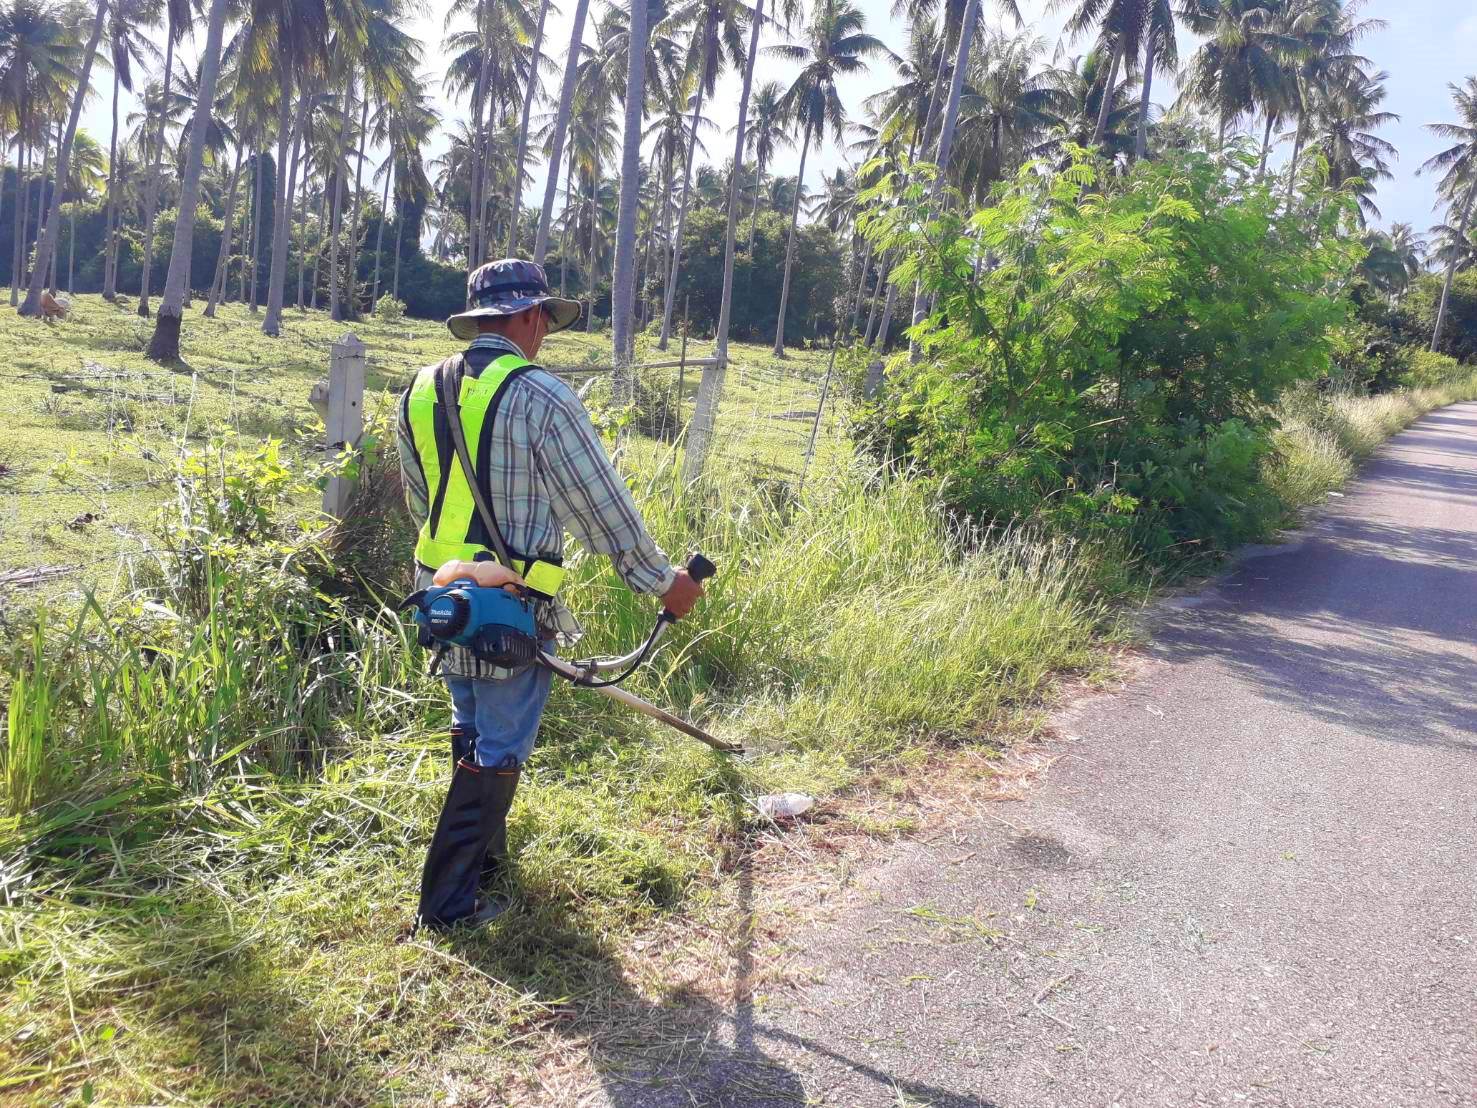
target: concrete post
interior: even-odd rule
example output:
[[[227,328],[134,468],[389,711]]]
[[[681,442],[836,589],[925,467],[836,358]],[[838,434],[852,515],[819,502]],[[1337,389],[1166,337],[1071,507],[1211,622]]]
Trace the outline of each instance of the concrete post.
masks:
[[[326,448],[331,457],[346,448],[357,448],[363,433],[363,402],[366,348],[353,332],[348,332],[332,345],[328,380],[316,385],[310,398],[324,419]],[[333,477],[326,485],[323,498],[323,512],[341,519],[347,510],[354,483],[349,478]]]

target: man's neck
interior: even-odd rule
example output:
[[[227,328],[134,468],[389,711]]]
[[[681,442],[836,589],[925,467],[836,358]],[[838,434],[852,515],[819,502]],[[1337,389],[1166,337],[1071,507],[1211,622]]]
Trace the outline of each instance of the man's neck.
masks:
[[[513,352],[520,357],[527,358],[520,346],[508,337],[498,332],[485,331],[480,333],[472,343],[472,347],[488,346]]]

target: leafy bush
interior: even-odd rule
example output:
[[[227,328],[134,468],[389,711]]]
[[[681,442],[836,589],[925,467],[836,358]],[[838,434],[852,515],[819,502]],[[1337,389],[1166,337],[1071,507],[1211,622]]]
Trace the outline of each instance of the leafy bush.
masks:
[[[377,320],[383,323],[390,324],[396,323],[402,320],[407,312],[405,303],[386,292],[374,305],[374,315]]]
[[[1449,298],[1440,346],[1443,352],[1463,362],[1477,361],[1477,268],[1456,274]],[[1440,300],[1443,277],[1438,274],[1425,274],[1418,278],[1400,304],[1398,317],[1399,325],[1409,343],[1429,348]]]
[[[1401,384],[1412,388],[1440,387],[1468,374],[1471,370],[1449,355],[1432,352],[1423,348],[1412,348],[1406,351],[1407,368],[1401,379]]]
[[[1223,548],[1260,531],[1276,508],[1258,480],[1274,424],[1268,407],[1288,385],[1329,371],[1335,329],[1349,314],[1334,286],[1362,257],[1345,195],[1314,195],[1306,209],[1284,215],[1280,198],[1255,181],[1255,161],[1233,157],[1228,165],[1194,152],[1140,164],[1123,184],[1100,182],[1098,164],[1079,150],[1067,167],[1054,173],[1034,164],[995,190],[993,205],[971,214],[963,203],[934,202],[929,167],[918,167],[910,182],[889,175],[862,196],[870,208],[861,221],[877,252],[894,251],[903,288],[918,280],[935,301],[931,315],[911,331],[919,356],[894,358],[887,391],[861,426],[866,443],[890,458],[920,464],[937,478],[954,508],[991,522],[1029,516],[1075,529],[1126,531],[1146,550]]]

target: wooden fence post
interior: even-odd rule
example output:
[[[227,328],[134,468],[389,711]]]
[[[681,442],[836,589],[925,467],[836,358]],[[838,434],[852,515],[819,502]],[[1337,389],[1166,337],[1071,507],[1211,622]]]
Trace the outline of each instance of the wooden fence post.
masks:
[[[330,456],[335,456],[346,447],[357,447],[363,435],[363,402],[366,347],[351,331],[332,344],[326,391],[321,384],[314,390],[324,406],[316,404],[324,418],[326,449]],[[347,510],[354,483],[349,478],[335,477],[329,480],[324,490],[323,512],[341,519]]]

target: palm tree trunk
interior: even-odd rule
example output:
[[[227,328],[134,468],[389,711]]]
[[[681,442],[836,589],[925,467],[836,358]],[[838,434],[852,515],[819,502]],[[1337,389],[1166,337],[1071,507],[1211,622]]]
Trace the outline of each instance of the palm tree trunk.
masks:
[[[505,255],[509,257],[515,256],[518,233],[518,220],[522,205],[523,174],[527,150],[527,141],[532,106],[539,84],[538,70],[541,57],[541,50],[549,0],[541,0],[530,65],[529,78],[522,107],[518,142],[513,171],[513,193]],[[628,75],[628,89],[631,82]],[[619,253],[619,236],[617,248]]]
[[[1147,36],[1147,41],[1142,90],[1138,112],[1135,145],[1135,159],[1144,159],[1147,155],[1147,131],[1151,92],[1156,55],[1156,46],[1155,37],[1152,33]]]
[[[1265,124],[1263,141],[1261,147],[1259,165],[1256,181],[1260,183],[1265,176],[1270,144],[1270,136],[1274,126],[1276,117],[1274,113],[1269,112]]]
[[[354,320],[360,318],[357,296],[358,232],[363,200],[362,195],[362,168],[364,163],[368,120],[368,87],[366,86],[362,104],[359,141],[356,164],[354,197],[350,220],[350,231],[346,246],[348,263],[345,274],[346,290],[343,319]]]
[[[392,296],[398,300],[399,279],[401,266],[401,248],[405,219],[405,205],[402,201],[397,204],[398,212],[395,246],[395,260],[393,280]]]
[[[339,240],[342,229],[342,210],[346,188],[344,171],[347,167],[346,155],[349,136],[350,108],[353,97],[355,81],[349,76],[344,94],[336,152],[329,247],[329,305],[330,317],[336,321],[342,319],[341,310],[339,252]]]
[[[57,181],[66,181],[70,156],[84,102],[90,90],[89,82],[92,65],[101,37],[108,6],[107,0],[99,0],[92,31],[83,60],[62,145],[58,157]],[[44,241],[38,257],[49,257],[56,241],[58,229],[62,190],[54,188],[43,236]],[[30,316],[39,315],[44,273],[39,271],[32,275],[25,302],[20,309],[20,314]]]
[[[378,303],[382,268],[382,255],[384,227],[388,217],[388,204],[391,180],[394,172],[392,159],[386,173],[376,237],[374,276],[370,301],[372,311],[374,305]]]
[[[106,196],[107,200],[106,206],[104,252],[103,298],[110,303],[116,299],[116,255],[115,240],[117,216],[117,150],[118,116],[121,81],[119,74],[115,69],[111,106],[111,125],[109,155],[109,172]]]
[[[791,225],[788,238],[781,293],[773,352],[776,357],[784,358],[784,335],[792,269],[797,239],[798,217],[811,128],[808,122],[804,128],[801,155],[792,205]]]
[[[935,159],[938,170],[931,189],[932,197],[936,200],[945,182],[952,152],[952,144],[957,121],[964,77],[972,41],[972,31],[979,0],[968,0],[962,18],[948,96]],[[922,322],[928,312],[928,304],[920,281],[916,286],[912,320],[914,327]],[[1116,53],[1108,86],[1110,92],[1116,75],[1117,58]],[[916,343],[912,345],[914,361],[922,354]],[[1100,113],[1099,130],[1105,126],[1106,115]],[[1100,140],[1101,134],[1094,141]]]
[[[0,210],[3,210],[4,177],[6,166],[6,155],[7,145],[3,130],[0,130]],[[17,186],[17,191],[16,199],[13,203],[13,207],[18,213],[19,203],[20,182],[19,165],[19,135],[17,135],[17,162],[15,174]],[[9,284],[13,288],[15,284],[15,279],[13,271],[9,276]]]
[[[898,290],[896,283],[889,283],[883,314],[876,334],[873,340],[873,346],[882,352],[886,351]]]
[[[1431,352],[1438,352],[1441,334],[1443,327],[1458,260],[1457,253],[1453,251],[1445,272],[1430,348]],[[1477,181],[1474,181],[1468,192],[1457,227],[1457,243],[1465,241],[1467,228],[1474,204],[1477,199]]]
[[[320,195],[320,201],[317,214],[317,241],[313,259],[312,272],[308,297],[309,308],[317,310],[320,268],[320,264],[324,254],[327,241],[326,236],[328,217],[328,199],[331,187],[337,187],[336,174],[330,173],[325,178]]]
[[[43,283],[46,279],[48,255],[41,250],[43,225],[48,199],[47,189],[51,172],[51,145],[48,140],[49,130],[43,121],[41,145],[42,149],[42,161],[41,170],[36,187],[36,206],[34,232],[28,230],[27,237],[34,248],[31,252],[31,269],[40,271]]]
[[[165,364],[179,361],[180,333],[192,253],[194,227],[199,199],[205,146],[218,75],[227,4],[227,0],[211,0],[205,45],[202,53],[189,152],[181,184],[181,192],[169,266],[154,333],[146,356],[152,361]]]
[[[74,281],[75,248],[76,230],[76,215],[77,203],[75,202],[70,206],[69,219],[68,252],[67,291],[69,296],[75,296]]]
[[[614,355],[613,400],[617,407],[624,407],[633,397],[630,366],[634,356],[634,322],[637,251],[636,237],[638,216],[641,158],[641,129],[645,99],[645,70],[649,36],[648,7],[644,0],[637,0],[631,5],[628,38],[628,68],[625,93],[625,112],[615,250],[612,278],[612,334]],[[526,122],[528,105],[526,98],[524,116]]]
[[[312,116],[310,112],[301,135],[294,145],[293,164],[301,170],[301,187],[298,194],[298,250],[296,307],[299,312],[305,311],[305,290],[304,277],[307,265],[306,248],[309,240],[308,209],[310,186],[307,161],[311,147]]]
[[[711,31],[711,7],[699,46],[704,52],[699,70],[684,170],[684,180],[679,204],[676,231],[671,248],[672,261],[665,292],[662,327],[658,343],[658,350],[667,350],[671,329],[671,321],[674,309],[676,285],[680,277],[682,254],[682,243],[689,200],[697,133],[707,76],[707,38]]]
[[[1288,166],[1288,179],[1286,193],[1286,210],[1290,213],[1293,201],[1296,183],[1298,164],[1304,140],[1304,123],[1305,113],[1300,110],[1295,134],[1294,147]]]
[[[684,477],[689,483],[701,475],[711,443],[725,380],[734,283],[738,213],[741,201],[742,161],[747,138],[747,116],[763,18],[763,0],[756,0],[751,17],[750,39],[740,100],[727,210],[723,282],[713,364],[704,367],[699,383],[692,420],[689,425],[686,455],[684,459]]]
[[[10,305],[15,308],[19,303],[19,290],[24,281],[24,271],[25,259],[23,242],[27,217],[26,213],[29,191],[25,178],[29,145],[25,140],[25,120],[23,111],[20,117],[18,134],[17,169],[17,194],[14,207],[12,261],[12,269],[10,287]]]
[[[877,278],[871,298],[867,322],[863,335],[863,345],[869,348],[873,345],[873,328],[877,321],[878,308],[882,298],[882,291],[886,284],[890,270],[891,252],[883,256],[880,262]]]
[[[589,0],[576,0],[576,5],[559,104],[556,115],[544,199],[534,249],[534,261],[542,265],[547,249],[558,182],[558,175],[568,127],[576,81],[579,55]]]
[[[473,89],[473,126],[474,144],[469,172],[468,207],[467,218],[468,238],[467,267],[469,271],[480,263],[482,245],[479,239],[482,209],[480,199],[485,188],[484,179],[486,166],[487,136],[484,132],[484,112],[487,95],[491,55],[490,44],[485,40],[488,33],[487,20],[488,0],[479,0],[477,12],[477,28],[480,63],[478,75]]]
[[[206,306],[202,314],[207,318],[214,318],[217,307],[224,294],[233,234],[235,208],[243,161],[244,142],[237,146],[235,161],[230,181],[222,225],[222,236],[217,265]]]
[[[566,179],[564,192],[566,207],[565,217],[562,221],[560,245],[561,258],[560,271],[560,295],[563,297],[567,283],[569,247],[569,235],[572,218],[571,214],[574,210],[573,199],[573,158],[566,162]]]
[[[764,160],[756,160],[754,201],[751,212],[751,224],[746,247],[746,254],[752,259],[757,220],[763,188],[763,179],[765,168]]]
[[[1108,74],[1104,87],[1097,121],[1090,145],[1096,146],[1102,143],[1112,105],[1120,63],[1124,52],[1122,44],[1119,40],[1115,39],[1112,46],[1113,51]]]
[[[252,314],[256,314],[259,308],[258,290],[259,286],[261,231],[261,205],[264,180],[263,166],[264,150],[258,149],[255,156],[255,178],[250,227],[252,239],[249,266],[243,265],[243,285],[242,298],[249,301],[249,307]],[[245,273],[249,270],[250,277],[249,294],[245,284]]]
[[[271,267],[269,274],[267,311],[263,324],[263,333],[274,338],[280,334],[285,285],[287,256],[290,245],[289,236],[290,199],[296,187],[290,173],[284,173],[282,167],[304,124],[312,99],[305,90],[299,98],[299,106],[295,117],[290,107],[294,74],[284,66],[281,89],[282,107],[279,116],[280,129],[276,179],[274,191],[274,231]]]
[[[160,117],[145,203],[145,228],[140,298],[137,310],[138,316],[147,318],[150,314],[149,301],[152,272],[155,222],[160,184],[160,179],[171,88],[175,38],[175,29],[172,23],[166,27],[167,42]]]
[[[598,160],[592,167],[591,173],[589,249],[587,271],[587,289],[589,300],[589,308],[586,319],[586,333],[593,332],[597,259],[598,229]]]
[[[861,306],[865,297],[865,292],[872,255],[872,243],[870,239],[865,239],[864,250],[860,267],[860,273],[849,332],[855,335],[860,319]]]
[[[980,0],[968,0],[962,19],[948,99],[946,103],[943,125],[940,135],[936,160],[940,172],[934,183],[935,195],[941,187],[950,164],[954,135],[956,130],[963,84],[972,43],[972,34]]]
[[[51,237],[51,248],[47,263],[47,278],[51,295],[55,297],[59,291],[58,286],[59,267],[57,263],[60,241],[60,233],[58,228],[58,233]],[[54,164],[55,171],[52,178],[52,191],[60,197],[65,194],[65,178],[62,171],[61,162],[63,134],[62,129],[62,120],[57,120],[57,160]],[[60,218],[61,199],[57,199],[57,218]]]

